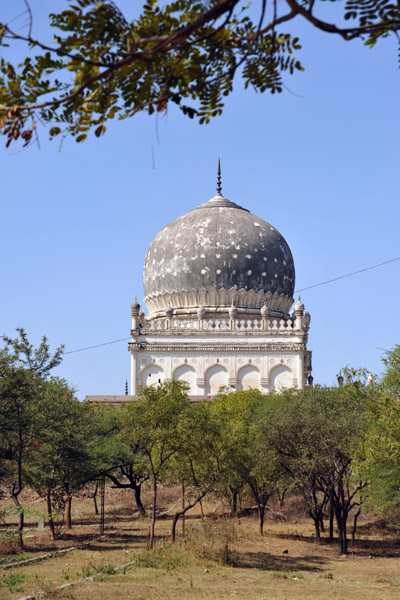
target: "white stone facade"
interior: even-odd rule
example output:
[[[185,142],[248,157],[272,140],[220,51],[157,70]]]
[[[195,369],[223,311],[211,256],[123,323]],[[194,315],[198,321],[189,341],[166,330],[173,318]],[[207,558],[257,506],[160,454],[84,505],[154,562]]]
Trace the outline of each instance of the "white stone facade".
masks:
[[[178,311],[170,308],[151,320],[146,320],[137,302],[132,305],[132,340],[128,347],[131,353],[131,395],[136,395],[141,387],[173,380],[184,380],[190,385],[190,397],[212,397],[224,386],[235,390],[258,389],[265,393],[273,390],[278,391],[285,387],[303,388],[306,383],[307,376],[311,371],[311,353],[306,348],[310,318],[302,303],[298,302],[293,313],[283,318],[281,314],[276,316],[268,308],[240,310],[235,307],[193,308]]]

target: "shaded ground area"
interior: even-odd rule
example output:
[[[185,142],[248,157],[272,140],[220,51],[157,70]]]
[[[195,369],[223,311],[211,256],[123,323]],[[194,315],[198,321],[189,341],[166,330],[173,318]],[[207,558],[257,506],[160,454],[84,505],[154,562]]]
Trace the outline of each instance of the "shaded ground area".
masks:
[[[323,557],[308,555],[310,556],[294,557],[286,556],[282,557],[274,556],[268,552],[254,552],[232,553],[231,565],[237,568],[266,570],[271,571],[297,571],[318,572],[322,572],[322,566],[328,561]]]
[[[356,543],[350,545],[350,556],[341,557],[336,544],[314,542],[312,523],[298,515],[293,519],[268,518],[264,538],[258,535],[256,518],[251,514],[237,520],[224,517],[227,509],[218,501],[204,503],[206,517],[204,524],[197,509],[185,521],[185,538],[180,523],[178,542],[173,547],[169,540],[173,510],[161,517],[157,524],[156,549],[151,553],[147,552],[148,520],[132,517],[131,495],[107,489],[105,536],[100,539],[99,521],[90,498],[82,498],[75,502],[73,517],[75,524],[71,531],[64,531],[61,539],[54,543],[49,543],[49,531],[37,531],[35,519],[31,518],[32,528],[25,531],[24,559],[55,551],[52,557],[40,562],[5,570],[4,566],[11,560],[17,560],[18,556],[8,556],[0,561],[0,600],[16,599],[43,591],[45,598],[120,600],[127,598],[135,600],[175,599],[218,600],[228,598],[267,600],[316,599],[328,594],[334,599],[390,600],[400,597],[400,549],[394,537],[375,531],[374,522],[363,521]],[[176,505],[176,492],[167,489],[163,492],[161,513]],[[61,549],[89,542],[91,546],[83,545],[65,554],[57,553]],[[80,581],[77,585],[59,591],[60,586]],[[42,503],[38,498],[29,498],[36,508]]]

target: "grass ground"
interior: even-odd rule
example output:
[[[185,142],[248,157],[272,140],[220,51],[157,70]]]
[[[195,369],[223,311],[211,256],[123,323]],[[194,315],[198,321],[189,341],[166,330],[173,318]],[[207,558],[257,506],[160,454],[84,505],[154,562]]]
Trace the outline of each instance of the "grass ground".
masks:
[[[392,600],[400,597],[400,549],[392,537],[375,531],[366,520],[361,524],[358,540],[350,548],[350,556],[339,556],[337,544],[314,544],[311,522],[301,517],[284,522],[277,519],[267,521],[264,538],[258,536],[256,520],[251,516],[235,520],[223,517],[225,508],[217,501],[203,505],[207,517],[204,524],[195,509],[186,520],[186,537],[181,536],[174,547],[168,540],[172,511],[160,518],[157,524],[157,541],[155,551],[147,553],[148,521],[132,517],[129,492],[108,490],[106,500],[106,535],[99,540],[98,517],[94,516],[92,501],[84,498],[75,503],[75,526],[56,543],[50,543],[48,531],[39,532],[36,527],[26,529],[24,558],[39,556],[47,552],[57,552],[51,558],[23,566],[4,568],[12,561],[18,560],[18,556],[4,556],[0,561],[0,600],[16,599],[31,595],[48,598],[114,600],[192,599],[201,600],[243,599],[248,600],[307,600],[328,596],[332,599]],[[162,499],[164,512],[172,507],[178,500],[171,491],[166,490]],[[31,495],[27,500],[32,508],[45,511],[41,500]],[[56,551],[88,541],[93,543],[63,554]],[[80,584],[60,590],[59,586],[79,580]],[[35,517],[27,518],[33,524]]]

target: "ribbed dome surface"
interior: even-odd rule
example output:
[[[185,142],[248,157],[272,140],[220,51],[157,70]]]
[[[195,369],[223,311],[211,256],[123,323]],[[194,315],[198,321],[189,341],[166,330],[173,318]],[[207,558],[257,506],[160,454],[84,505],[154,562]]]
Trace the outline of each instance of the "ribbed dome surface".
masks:
[[[245,209],[217,194],[214,198],[171,222],[158,233],[150,244],[146,257],[143,273],[143,281],[146,297],[185,290],[198,290],[204,288],[249,290],[269,292],[292,299],[295,281],[295,273],[292,255],[289,247],[282,235],[269,223],[255,216]]]

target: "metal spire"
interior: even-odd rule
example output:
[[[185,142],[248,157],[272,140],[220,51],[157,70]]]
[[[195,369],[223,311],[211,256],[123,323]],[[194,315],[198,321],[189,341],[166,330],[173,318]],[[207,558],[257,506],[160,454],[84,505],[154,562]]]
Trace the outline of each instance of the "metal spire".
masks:
[[[220,164],[220,160],[218,157],[218,162],[217,181],[217,186],[216,188],[217,194],[221,195],[222,190],[221,179],[221,171]]]

